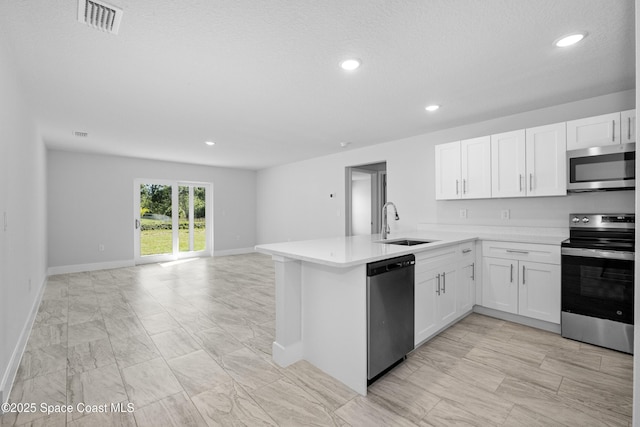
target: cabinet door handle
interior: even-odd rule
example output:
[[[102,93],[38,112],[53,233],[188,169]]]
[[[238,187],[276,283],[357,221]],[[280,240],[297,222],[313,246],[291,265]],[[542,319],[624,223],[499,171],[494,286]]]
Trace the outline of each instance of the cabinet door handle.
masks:
[[[444,271],[442,274],[442,293],[446,293],[446,277]]]
[[[140,227],[140,221],[137,219],[135,219],[135,229],[139,229]]]
[[[533,188],[533,174],[529,174],[529,191],[532,191],[533,190],[532,186]]]
[[[628,120],[628,140],[631,140],[631,118],[629,115]]]
[[[513,283],[513,264],[510,264],[510,283]]]
[[[463,194],[466,194],[466,179],[463,179]]]
[[[436,291],[437,295],[440,295],[440,275],[439,273],[436,277],[437,283],[437,289]]]
[[[459,193],[459,180],[456,180],[456,195],[460,194]]]
[[[506,249],[506,252],[511,253],[525,254],[529,254],[529,251],[520,250]]]
[[[475,262],[471,264],[472,269],[471,280],[475,280]]]
[[[522,282],[524,286],[526,283],[525,276],[526,278],[525,273],[525,267],[523,264],[522,268],[523,274],[522,272],[523,276],[523,279]]]
[[[615,120],[612,120],[612,142],[615,142]]]
[[[522,192],[522,174],[519,174],[519,192]]]

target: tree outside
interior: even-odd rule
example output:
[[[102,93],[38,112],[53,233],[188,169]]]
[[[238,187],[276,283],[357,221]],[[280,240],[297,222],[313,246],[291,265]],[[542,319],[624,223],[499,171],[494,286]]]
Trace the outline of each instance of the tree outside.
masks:
[[[141,255],[169,254],[173,252],[172,205],[172,189],[171,185],[147,184],[140,184],[140,208],[141,228],[140,237]],[[178,186],[178,220],[179,226],[178,230],[179,248],[180,252],[191,251],[200,251],[206,249],[206,196],[204,187],[193,187],[194,220],[193,225],[193,249],[189,245],[189,186]]]

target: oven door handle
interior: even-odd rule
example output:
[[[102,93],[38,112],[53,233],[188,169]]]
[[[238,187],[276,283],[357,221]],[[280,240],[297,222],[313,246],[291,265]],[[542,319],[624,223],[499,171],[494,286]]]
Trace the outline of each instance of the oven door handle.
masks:
[[[595,249],[579,248],[570,248],[562,247],[561,250],[561,255],[572,256],[586,257],[593,258],[597,258],[612,259],[633,261],[635,257],[635,252],[617,251],[611,251]]]

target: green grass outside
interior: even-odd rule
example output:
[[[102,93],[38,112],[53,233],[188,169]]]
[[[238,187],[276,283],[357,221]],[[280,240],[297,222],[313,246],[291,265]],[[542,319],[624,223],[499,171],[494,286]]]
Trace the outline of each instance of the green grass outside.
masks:
[[[172,230],[145,230],[141,232],[140,240],[141,250],[141,256],[150,255],[172,253]],[[206,245],[206,228],[196,228],[194,231],[194,250],[199,251],[204,250]],[[180,252],[185,252],[189,250],[189,234],[187,229],[179,229],[179,248]]]

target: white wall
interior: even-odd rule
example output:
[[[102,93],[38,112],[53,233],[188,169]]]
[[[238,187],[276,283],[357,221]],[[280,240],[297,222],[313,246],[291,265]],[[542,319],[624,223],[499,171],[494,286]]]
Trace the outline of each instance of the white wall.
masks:
[[[0,401],[8,399],[8,393],[27,338],[40,293],[46,279],[46,172],[45,149],[36,128],[19,82],[17,70],[13,68],[12,53],[5,41],[6,37],[0,32],[0,112]],[[7,226],[4,230],[4,212],[7,216]]]
[[[464,126],[363,148],[344,151],[336,154],[258,171],[257,206],[258,211],[257,236],[258,244],[344,235],[344,211],[345,167],[387,161],[387,199],[397,205],[400,221],[391,221],[392,232],[396,229],[415,229],[419,223],[467,224],[566,227],[569,212],[608,211],[632,212],[634,208],[634,192],[590,193],[558,197],[457,201],[435,201],[434,174],[434,146],[438,144],[512,130],[564,121],[635,108],[635,91],[631,90]],[[511,220],[500,220],[500,209],[511,209]],[[464,220],[457,217],[461,208],[468,209],[468,218]],[[338,197],[330,198],[329,193],[336,193]]]
[[[134,180],[138,178],[213,182],[214,253],[219,254],[251,248],[255,245],[256,205],[255,171],[211,167],[111,156],[49,150],[47,157],[48,181],[48,246],[49,254],[48,265],[52,271],[60,272],[71,266],[114,265],[132,263],[134,258],[133,227]],[[104,244],[104,252],[97,251],[99,244]]]

